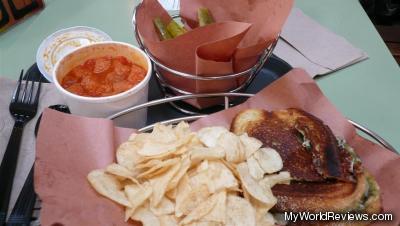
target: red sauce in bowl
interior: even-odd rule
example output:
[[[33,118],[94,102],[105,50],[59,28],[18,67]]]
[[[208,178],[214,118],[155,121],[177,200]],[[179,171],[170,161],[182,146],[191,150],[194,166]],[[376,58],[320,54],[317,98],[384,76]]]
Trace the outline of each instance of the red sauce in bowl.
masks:
[[[140,66],[131,62],[122,56],[112,57],[101,57],[89,59],[82,64],[75,67],[62,79],[61,86],[68,91],[81,96],[96,97],[101,97],[114,95],[125,91],[140,83],[144,78],[146,74],[146,70]]]

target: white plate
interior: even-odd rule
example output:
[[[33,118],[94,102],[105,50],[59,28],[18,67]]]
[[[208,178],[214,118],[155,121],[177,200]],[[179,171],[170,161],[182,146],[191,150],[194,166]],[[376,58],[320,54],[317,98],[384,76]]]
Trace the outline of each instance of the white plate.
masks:
[[[82,46],[98,42],[106,41],[110,41],[112,40],[110,36],[104,32],[100,30],[94,28],[82,26],[78,26],[76,27],[72,27],[60,30],[52,34],[45,39],[40,45],[36,55],[36,60],[39,70],[48,81],[52,82],[52,74],[53,68],[59,59],[60,60],[65,55]]]

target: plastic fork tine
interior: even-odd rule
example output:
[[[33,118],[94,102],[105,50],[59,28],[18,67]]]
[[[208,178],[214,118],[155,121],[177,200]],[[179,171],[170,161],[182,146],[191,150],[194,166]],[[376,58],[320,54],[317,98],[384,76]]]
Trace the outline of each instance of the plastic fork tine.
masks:
[[[28,99],[26,97],[27,95],[26,90],[27,92],[27,88],[29,84],[29,80],[31,76],[31,74],[28,74],[27,78],[25,80],[24,86],[24,90],[22,96],[21,103],[26,103],[24,102]]]
[[[36,105],[38,104],[38,101],[40,94],[42,82],[42,78],[40,78],[38,88],[36,94],[35,99],[33,104]]]
[[[19,96],[20,88],[21,88],[22,78],[24,70],[22,69],[20,73],[20,74],[17,87],[16,88],[12,98],[12,102],[14,102],[18,100]]]
[[[31,84],[31,88],[30,89],[28,98],[27,103],[31,103],[31,101],[34,91],[34,85],[35,83],[32,79]]]

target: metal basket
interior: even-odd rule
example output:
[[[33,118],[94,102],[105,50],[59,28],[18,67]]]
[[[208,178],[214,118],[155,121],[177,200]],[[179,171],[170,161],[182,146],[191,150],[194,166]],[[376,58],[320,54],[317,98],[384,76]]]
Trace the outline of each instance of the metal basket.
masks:
[[[242,93],[215,93],[211,94],[192,94],[172,97],[154,100],[146,103],[129,108],[112,115],[107,118],[113,120],[117,118],[132,112],[147,108],[158,105],[165,104],[169,104],[173,102],[197,98],[209,98],[222,97],[224,100],[224,108],[227,109],[232,106],[230,98],[240,97],[244,98],[248,98],[254,96],[254,94]],[[369,129],[349,119],[348,118],[349,123],[350,123],[359,131],[367,135],[372,139],[382,146],[395,153],[397,153],[396,149],[388,142],[383,138],[376,133]],[[183,117],[175,118],[162,121],[159,123],[166,124],[175,124],[184,121],[190,122],[208,116],[205,114],[197,114]],[[31,226],[40,226],[39,222],[41,205],[39,199],[37,199],[34,210],[32,218]],[[155,126],[152,124],[137,130],[140,132],[147,132],[151,130]]]
[[[246,89],[254,79],[257,74],[259,73],[267,59],[271,56],[280,36],[278,35],[274,41],[265,49],[258,60],[253,67],[241,72],[230,74],[222,75],[200,76],[187,73],[180,71],[175,70],[163,64],[156,59],[150,52],[146,47],[137,29],[136,18],[136,13],[137,7],[139,7],[141,3],[135,7],[133,14],[132,22],[134,29],[136,39],[141,49],[143,49],[148,56],[152,62],[156,78],[158,82],[165,97],[169,97],[174,96],[195,94],[195,93],[185,90],[180,87],[175,86],[168,82],[166,78],[163,74],[164,73],[171,75],[180,79],[185,79],[189,81],[194,81],[198,82],[207,81],[221,82],[236,79],[241,79],[239,85],[229,90],[220,90],[217,92],[226,92],[233,93],[242,91]],[[173,14],[170,16],[175,19],[180,17],[177,13]],[[179,110],[184,111],[184,109],[176,105],[172,105]]]

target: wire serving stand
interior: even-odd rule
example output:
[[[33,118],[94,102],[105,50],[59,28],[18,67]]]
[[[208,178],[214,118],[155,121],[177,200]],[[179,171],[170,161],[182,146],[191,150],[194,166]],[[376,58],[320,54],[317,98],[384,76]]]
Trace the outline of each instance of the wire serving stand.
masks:
[[[138,7],[143,3],[140,3],[134,8],[132,20],[132,24],[134,29],[135,37],[140,47],[148,56],[151,60],[155,75],[164,97],[198,94],[186,90],[182,87],[178,87],[168,82],[163,73],[174,76],[187,81],[195,81],[197,82],[212,81],[216,83],[236,79],[241,79],[237,87],[235,87],[229,90],[223,90],[222,92],[234,93],[244,91],[249,86],[256,76],[261,70],[268,59],[272,55],[273,51],[276,46],[280,36],[279,33],[277,36],[267,48],[263,51],[255,65],[248,69],[241,72],[223,75],[214,75],[200,76],[187,73],[173,69],[165,65],[153,56],[149,50],[145,45],[142,38],[139,33],[136,21],[136,14]],[[184,113],[196,114],[196,111],[189,111],[188,109],[174,103],[170,104],[178,110]],[[173,19],[181,19],[177,12],[170,13]],[[221,93],[221,90],[217,91]]]
[[[169,104],[173,102],[185,100],[189,99],[202,98],[212,98],[219,97],[224,99],[224,108],[229,109],[233,105],[229,98],[249,98],[255,95],[254,94],[244,93],[232,93],[229,92],[225,93],[198,94],[191,94],[179,96],[170,97],[161,99],[154,100],[149,102],[125,109],[106,118],[112,120],[113,120],[130,113],[143,109],[163,104]],[[348,122],[352,124],[357,130],[363,133],[382,146],[395,153],[397,153],[396,149],[388,142],[383,138],[373,131],[364,126],[349,119],[348,118]],[[174,118],[158,122],[164,124],[176,124],[182,121],[191,122],[202,118],[207,116],[207,114],[198,114],[194,115],[190,115],[182,117]],[[40,200],[37,200],[33,214],[31,226],[40,226],[40,221],[39,223],[41,205],[40,204]],[[155,124],[151,124],[141,128],[137,132],[147,132],[152,130]]]

